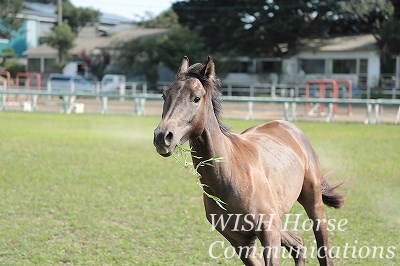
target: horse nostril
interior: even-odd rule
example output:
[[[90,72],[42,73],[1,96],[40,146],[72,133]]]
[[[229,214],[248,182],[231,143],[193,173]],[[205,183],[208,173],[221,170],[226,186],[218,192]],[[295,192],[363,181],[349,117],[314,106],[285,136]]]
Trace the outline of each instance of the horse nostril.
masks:
[[[171,144],[171,142],[173,138],[173,134],[172,132],[168,132],[165,136],[165,142],[167,145]]]

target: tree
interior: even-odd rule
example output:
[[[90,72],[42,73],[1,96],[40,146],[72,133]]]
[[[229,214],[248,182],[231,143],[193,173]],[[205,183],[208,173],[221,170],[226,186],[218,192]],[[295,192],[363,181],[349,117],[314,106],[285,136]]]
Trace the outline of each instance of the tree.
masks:
[[[95,23],[99,21],[100,15],[100,11],[89,8],[78,8],[74,6],[69,0],[63,2],[63,20],[67,22],[70,27],[75,34],[78,34],[79,30],[83,27],[90,23]]]
[[[1,61],[0,62],[0,66],[4,66],[8,59],[15,58],[16,56],[16,55],[11,47],[6,47],[8,48],[4,48],[2,52],[0,54]]]
[[[0,38],[9,39],[13,36],[14,32],[18,31],[22,27],[23,20],[17,17],[17,15],[22,9],[24,4],[24,0],[1,0],[0,17]]]
[[[100,11],[94,9],[88,8],[82,8],[76,7],[68,0],[63,0],[63,6],[62,4],[63,14],[63,21],[67,23],[75,34],[78,34],[79,30],[83,27],[90,23],[94,23],[98,22],[101,14]],[[50,3],[56,5],[58,0],[26,0],[32,2],[36,2],[50,4]]]
[[[138,22],[137,21],[137,25],[142,27],[149,28],[170,28],[174,27],[178,25],[178,17],[176,13],[171,10],[168,10],[161,13],[161,14],[156,17],[151,17],[147,19],[143,19],[142,21]]]
[[[351,30],[351,32],[356,33],[362,32],[367,33],[372,33],[377,41],[377,43],[381,56],[381,68],[383,72],[387,72],[391,68],[389,59],[394,55],[398,55],[400,52],[400,6],[397,0],[361,0],[356,3],[353,1],[341,1],[340,6],[341,11],[340,19],[338,19],[337,23],[342,29],[349,25],[347,28]]]
[[[299,40],[306,38],[323,38],[336,35],[343,35],[365,33],[373,33],[382,52],[388,51],[397,53],[398,41],[398,23],[400,19],[400,6],[398,0],[370,0],[348,1],[320,0],[268,0],[264,1],[256,0],[190,0],[173,3],[172,9],[178,14],[180,23],[204,37],[206,44],[211,50],[223,53],[234,52],[242,55],[253,56],[283,56],[297,51]]]
[[[68,24],[64,23],[63,23],[59,25],[58,25],[53,28],[53,32],[50,34],[41,38],[41,43],[46,43],[57,50],[58,52],[58,56],[59,62],[60,64],[64,63],[69,51],[73,46],[73,42],[75,38],[75,34],[72,32],[71,28]]]
[[[57,2],[57,0],[26,0],[30,2],[47,3],[45,4],[51,3],[56,4]]]
[[[59,64],[63,64],[65,61],[69,51],[73,46],[73,42],[81,27],[85,26],[89,23],[94,23],[99,20],[100,12],[98,11],[87,8],[77,8],[72,5],[68,0],[63,2],[63,15],[64,23],[61,24],[54,27],[52,32],[48,35],[41,38],[41,43],[47,43],[58,51]],[[45,2],[55,2],[50,0]]]
[[[255,0],[211,0],[207,1],[197,0],[192,0],[184,2],[175,2],[171,8],[178,14],[180,24],[188,27],[204,37],[208,47],[214,51],[225,53],[233,51],[241,55],[258,56],[269,56],[273,55],[282,56],[291,52],[295,52],[301,38],[308,38],[319,35],[326,35],[330,11],[337,5],[336,1],[328,0],[324,1],[290,0],[269,0],[265,1]]]
[[[101,80],[102,77],[106,68],[110,63],[110,55],[108,51],[104,49],[95,49],[89,54],[84,51],[80,52],[77,57],[81,60],[85,62],[85,63],[88,67],[89,72],[97,77],[98,80]]]
[[[162,36],[144,39],[138,39],[127,42],[118,47],[119,55],[117,58],[117,64],[122,69],[130,70],[132,74],[144,74],[149,82],[153,84],[157,82],[157,66],[163,64],[169,68],[174,70],[179,67],[179,63],[184,55],[190,55],[193,62],[203,60],[206,56],[207,52],[205,49],[203,39],[190,31],[189,29],[181,27],[175,27]]]

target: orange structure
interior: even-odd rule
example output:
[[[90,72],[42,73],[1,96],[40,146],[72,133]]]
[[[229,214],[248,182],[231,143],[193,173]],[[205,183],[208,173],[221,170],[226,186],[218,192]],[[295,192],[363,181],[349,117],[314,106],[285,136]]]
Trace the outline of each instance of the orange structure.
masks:
[[[6,81],[6,85],[7,87],[11,86],[11,76],[10,72],[6,71],[0,71],[0,77],[6,78],[5,79]]]
[[[33,89],[35,87],[38,92],[39,91],[41,90],[41,75],[38,73],[31,73],[27,72],[25,73],[19,72],[21,73],[17,73],[15,79],[15,85],[18,90],[20,89],[29,90]],[[24,84],[22,86],[21,82],[23,80],[24,80]],[[34,87],[31,87],[32,84]],[[23,87],[23,88],[20,87],[24,86]],[[19,95],[15,96],[18,97],[18,96]]]
[[[332,98],[334,99],[338,99],[339,97],[339,84],[342,84],[347,85],[348,91],[348,98],[351,99],[352,97],[352,84],[351,80],[343,79],[322,79],[320,80],[308,80],[306,81],[305,90],[305,96],[308,100],[310,97],[310,85],[319,85],[319,98],[322,99],[326,98],[326,89],[327,85],[331,85],[333,90],[332,94]],[[319,107],[319,110],[320,114],[324,112],[325,108],[325,106],[321,104]],[[336,114],[337,110],[337,104],[334,104],[333,114]],[[306,112],[307,114],[309,110],[309,104],[305,104]],[[351,112],[351,106],[349,103],[348,108],[348,113],[350,116]]]
[[[38,73],[32,73],[26,72],[28,73],[17,73],[15,80],[15,84],[20,90],[20,82],[21,78],[25,78],[25,83],[24,85],[26,90],[30,90],[31,88],[31,79],[35,79],[36,81],[36,87],[37,91],[40,91],[41,89],[41,75]]]

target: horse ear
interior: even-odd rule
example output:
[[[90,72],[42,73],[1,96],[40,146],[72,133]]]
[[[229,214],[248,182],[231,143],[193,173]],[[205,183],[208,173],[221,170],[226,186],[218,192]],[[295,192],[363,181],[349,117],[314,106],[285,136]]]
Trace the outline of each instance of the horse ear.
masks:
[[[179,76],[179,75],[184,73],[188,71],[187,70],[189,66],[189,60],[187,56],[183,56],[185,57],[182,60],[181,65],[177,73],[177,76]]]
[[[202,71],[203,76],[205,76],[207,78],[211,79],[215,78],[215,65],[212,57],[210,56],[208,56],[208,60]]]

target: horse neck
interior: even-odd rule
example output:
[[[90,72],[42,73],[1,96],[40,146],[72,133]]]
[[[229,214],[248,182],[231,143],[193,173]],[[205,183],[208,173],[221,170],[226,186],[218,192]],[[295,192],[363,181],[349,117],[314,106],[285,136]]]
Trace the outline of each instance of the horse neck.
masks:
[[[228,137],[221,131],[219,123],[213,111],[206,122],[205,129],[199,137],[190,140],[190,145],[193,151],[192,158],[195,168],[202,161],[218,157],[222,158],[224,162],[220,163],[212,161],[213,166],[201,166],[197,169],[201,177],[201,182],[211,187],[216,184],[220,184],[226,176],[226,168],[229,152],[230,142]]]

